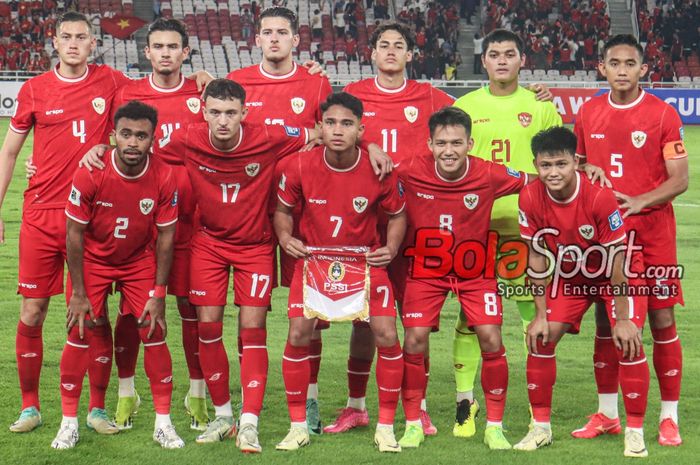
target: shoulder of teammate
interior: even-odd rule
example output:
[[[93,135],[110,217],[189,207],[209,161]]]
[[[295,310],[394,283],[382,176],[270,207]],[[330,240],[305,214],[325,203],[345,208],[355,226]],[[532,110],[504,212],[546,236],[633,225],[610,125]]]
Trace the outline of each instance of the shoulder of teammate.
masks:
[[[256,71],[256,70],[259,65],[252,65],[250,66],[233,70],[226,75],[226,79],[228,79],[237,82],[243,86],[243,81],[247,80],[252,73]]]
[[[539,228],[539,214],[544,207],[543,203],[536,201],[544,186],[540,180],[536,179],[535,181],[525,186],[521,191],[518,197],[518,219],[521,236],[525,239],[531,239]]]
[[[307,129],[299,127],[283,125],[263,125],[261,126],[246,126],[249,128],[254,128],[253,131],[263,131],[266,136],[265,138],[276,152],[277,158],[282,158],[300,150],[309,142],[309,133]]]
[[[107,65],[92,64],[88,67],[93,67],[92,69],[96,72],[101,72],[108,73],[111,75],[114,82],[117,87],[122,87],[120,86],[126,85],[134,81],[134,80],[129,77],[121,71],[115,69]]]
[[[373,82],[374,78],[366,78],[359,81],[349,83],[343,88],[343,92],[345,92],[357,97],[358,98],[362,99],[362,94],[365,93],[369,83]]]
[[[155,216],[156,225],[162,227],[167,226],[176,222],[178,213],[178,197],[177,184],[172,171],[171,167],[154,156],[150,155],[149,163],[152,163],[151,167],[156,175],[158,184],[158,196],[157,209]]]
[[[380,207],[389,215],[396,215],[400,213],[404,210],[406,205],[404,187],[399,177],[396,172],[392,171],[380,182],[381,190]],[[376,178],[373,172],[371,174]]]
[[[19,134],[25,134],[29,132],[35,123],[35,117],[34,115],[37,99],[41,98],[37,93],[37,89],[40,89],[47,84],[41,81],[45,81],[41,78],[48,73],[44,74],[33,78],[23,83],[18,94],[15,114],[12,117],[9,126],[9,130]]]
[[[444,107],[454,105],[456,101],[455,97],[431,85],[430,84],[430,89],[432,98],[433,106],[433,111],[436,111]]]
[[[598,185],[589,183],[582,177],[580,182],[582,183],[582,192],[587,191],[592,198],[590,203],[591,213],[597,224],[596,226],[601,245],[608,245],[625,239],[625,231],[623,219],[619,209],[617,200],[612,190]]]
[[[466,93],[454,101],[453,106],[455,106],[466,111],[467,111],[467,108],[475,102],[479,100],[491,97],[489,93],[486,91],[487,87],[481,87],[481,88]]]
[[[75,221],[82,224],[88,224],[91,218],[94,197],[100,180],[94,178],[102,178],[105,170],[94,170],[100,173],[92,173],[84,167],[76,170],[73,179],[71,189],[67,201],[65,211],[66,216]],[[106,170],[111,169],[106,166]]]
[[[285,164],[277,186],[277,197],[282,203],[290,207],[295,206],[301,199],[301,183],[302,163],[309,160],[309,156],[316,156],[317,147],[309,152],[297,152],[285,159]]]
[[[489,185],[494,192],[496,198],[520,192],[527,183],[528,178],[527,174],[499,163],[496,163],[476,157],[468,155],[470,164],[474,164],[477,167],[484,167],[487,171],[490,180]]]

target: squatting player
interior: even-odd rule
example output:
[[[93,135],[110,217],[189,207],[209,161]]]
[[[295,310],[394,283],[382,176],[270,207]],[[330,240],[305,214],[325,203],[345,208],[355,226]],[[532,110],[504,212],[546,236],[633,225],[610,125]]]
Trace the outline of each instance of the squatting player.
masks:
[[[59,55],[59,63],[55,68],[24,83],[19,93],[17,111],[11,122],[0,153],[0,206],[4,200],[18,154],[30,130],[34,128],[33,158],[39,172],[30,180],[25,192],[19,247],[19,280],[18,293],[23,295],[16,341],[17,364],[22,395],[22,412],[18,420],[9,427],[12,432],[29,432],[41,424],[39,393],[39,382],[43,357],[42,325],[47,313],[50,297],[62,293],[66,238],[65,201],[68,196],[72,179],[81,156],[93,145],[108,142],[111,125],[112,101],[118,87],[130,81],[123,74],[106,66],[88,65],[87,61],[96,43],[90,23],[84,15],[74,12],[67,12],[58,19],[53,44]],[[111,328],[107,325],[86,329],[91,333],[90,393],[89,420],[98,432],[112,434],[117,430],[105,413],[104,399],[111,370],[112,352]],[[4,225],[0,219],[0,241],[4,241]]]
[[[496,29],[484,37],[482,63],[489,77],[489,85],[473,92],[468,93],[455,102],[455,106],[464,110],[471,116],[473,124],[472,136],[476,142],[471,153],[481,158],[505,165],[519,171],[534,172],[530,148],[530,140],[539,130],[561,125],[561,118],[551,102],[537,101],[532,93],[519,86],[518,80],[519,72],[525,61],[523,40],[511,31]],[[464,314],[460,312],[456,327],[453,350],[455,371],[457,408],[453,435],[460,437],[469,437],[475,434],[474,419],[480,407],[473,397],[473,387],[480,356],[479,346],[473,332],[467,328]],[[515,239],[519,236],[517,220],[517,195],[510,195],[494,202],[491,228],[498,232],[503,240]],[[515,297],[525,329],[534,316],[535,310],[531,296]],[[520,280],[509,284],[522,287],[524,282]]]
[[[674,304],[684,304],[680,282],[677,274],[676,229],[672,200],[688,188],[688,157],[683,141],[683,124],[674,108],[639,87],[639,82],[649,68],[643,61],[643,51],[636,39],[628,35],[619,35],[610,39],[603,48],[603,59],[598,70],[606,77],[611,89],[608,94],[595,97],[581,107],[574,126],[578,141],[577,153],[585,161],[603,168],[616,193],[628,230],[636,232],[636,241],[642,246],[645,266],[655,268],[654,277],[649,277],[647,284],[657,291],[649,296],[649,321],[653,342],[653,359],[661,396],[658,443],[664,446],[678,446],[682,443],[678,426],[678,403],[680,395],[682,370],[682,351],[674,316]],[[621,431],[617,410],[618,370],[615,364],[615,350],[607,317],[601,306],[596,312],[597,329],[594,354],[594,368],[599,396],[599,408],[586,425],[572,433],[574,437],[591,438],[604,433],[615,434]]]
[[[222,338],[224,313],[230,270],[234,268],[234,303],[240,308],[239,333],[246,348],[241,367],[241,384],[243,388],[243,405],[236,445],[244,452],[261,452],[257,429],[267,379],[268,359],[266,343],[266,313],[270,303],[273,262],[272,230],[266,207],[272,185],[273,173],[277,159],[297,151],[317,136],[319,131],[286,126],[249,125],[242,121],[246,117],[245,91],[238,83],[225,79],[218,79],[209,83],[203,95],[205,123],[189,126],[186,130],[173,133],[163,150],[183,157],[190,178],[199,216],[199,227],[191,241],[190,274],[190,302],[197,307],[200,363],[215,410],[215,418],[197,439],[199,443],[217,442],[234,435],[235,429],[229,391],[229,364]]]
[[[121,312],[138,318],[142,328],[133,328],[144,343],[144,367],[150,382],[156,414],[153,439],[164,448],[182,448],[184,443],[177,434],[170,419],[170,409],[172,389],[172,361],[166,342],[165,305],[165,289],[170,269],[177,218],[178,193],[171,169],[157,158],[149,155],[157,120],[157,111],[137,100],[118,108],[114,118],[116,147],[107,157],[105,170],[91,172],[82,168],[76,172],[65,209],[67,220],[67,257],[72,290],[68,307],[68,339],[63,351],[60,366],[60,384],[63,418],[52,447],[58,449],[73,448],[79,440],[77,413],[83,381],[90,362],[91,332],[85,326],[107,324],[106,300],[115,283],[122,294]],[[157,228],[157,237],[153,251],[153,232]]]
[[[429,119],[430,138],[428,144],[431,153],[422,152],[396,167],[405,190],[409,226],[405,254],[413,257],[413,267],[408,271],[401,314],[404,328],[404,374],[402,397],[407,423],[404,435],[399,442],[402,447],[419,447],[425,437],[420,422],[420,401],[427,379],[423,376],[424,354],[431,331],[438,330],[440,312],[448,293],[452,291],[457,295],[468,326],[477,334],[483,361],[481,380],[487,408],[487,425],[483,441],[492,450],[512,448],[503,433],[502,421],[508,386],[508,366],[501,335],[502,307],[495,277],[488,277],[482,270],[477,277],[469,279],[456,270],[478,269],[479,259],[465,260],[455,253],[468,242],[480,244],[485,252],[488,241],[491,209],[496,198],[519,192],[528,181],[528,174],[468,155],[473,143],[470,136],[471,119],[463,110],[449,106],[436,112]],[[450,262],[437,273],[425,268],[434,252],[419,249],[420,236],[431,232],[434,240],[447,244],[444,251],[454,257],[454,265]]]
[[[625,405],[627,424],[624,443],[624,455],[630,457],[644,457],[648,455],[644,442],[643,429],[649,383],[649,371],[642,344],[641,333],[647,313],[647,300],[645,296],[636,296],[630,289],[640,289],[641,280],[628,273],[641,272],[642,258],[635,250],[625,251],[625,228],[614,193],[610,190],[590,183],[583,174],[578,172],[578,161],[576,157],[576,136],[564,127],[553,127],[533,137],[532,146],[539,179],[525,187],[519,197],[519,221],[522,237],[528,242],[529,254],[528,261],[530,280],[542,292],[535,292],[536,317],[528,327],[526,339],[529,351],[527,362],[527,385],[533,420],[530,431],[513,449],[531,451],[551,444],[553,437],[550,422],[553,389],[557,374],[555,348],[565,333],[578,333],[583,315],[594,302],[604,305],[613,325],[612,335]],[[549,272],[553,266],[554,274],[547,284]],[[562,277],[560,271],[566,271],[567,277]]]
[[[396,331],[393,293],[385,268],[397,254],[406,229],[403,198],[395,174],[380,182],[375,175],[366,152],[357,146],[363,130],[361,122],[363,111],[362,103],[350,94],[338,93],[328,97],[321,107],[323,115],[322,124],[323,146],[295,155],[287,165],[278,188],[279,203],[274,218],[275,230],[284,251],[296,258],[304,258],[308,253],[307,246],[367,246],[372,250],[366,255],[369,268],[369,298],[370,324],[378,351],[377,376],[379,403],[379,418],[374,439],[381,452],[397,452],[401,450],[394,436],[393,423],[398,400],[403,369],[402,354]],[[305,406],[307,388],[309,383],[309,346],[316,319],[307,319],[303,314],[303,260],[297,260],[289,298],[289,334],[283,357],[283,375],[291,422],[290,432],[276,447],[281,450],[295,450],[309,443]],[[303,203],[300,228],[302,240],[293,236],[292,208]],[[388,216],[386,244],[382,245],[377,229],[379,216],[382,212]]]

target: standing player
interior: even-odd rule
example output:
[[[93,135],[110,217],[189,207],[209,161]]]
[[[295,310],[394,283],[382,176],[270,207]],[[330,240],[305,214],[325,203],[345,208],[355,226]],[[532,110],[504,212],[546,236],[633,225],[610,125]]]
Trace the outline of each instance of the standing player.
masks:
[[[344,90],[362,101],[364,110],[362,122],[365,128],[362,137],[364,141],[376,143],[398,164],[414,153],[417,147],[421,147],[429,137],[427,121],[430,115],[437,110],[455,103],[453,98],[429,84],[406,79],[405,72],[407,63],[411,61],[414,39],[410,30],[401,23],[386,21],[376,28],[371,38],[372,58],[377,69],[377,76],[347,85]],[[366,389],[374,354],[373,336],[367,323],[357,322],[353,325],[347,369],[349,395],[347,403],[334,423],[324,428],[326,433],[340,433],[355,427],[368,425],[369,419],[365,404]],[[401,269],[401,256],[389,265],[389,273],[397,300],[401,302],[404,275],[397,272]],[[432,423],[427,413],[424,393],[421,408],[421,418],[425,434],[437,434],[437,429]],[[426,347],[425,365],[426,387],[429,373],[429,358]],[[380,218],[380,224],[386,224],[386,218]]]
[[[184,25],[178,20],[160,18],[149,26],[145,53],[153,68],[153,74],[122,87],[116,96],[115,107],[133,100],[139,100],[157,109],[159,120],[154,134],[153,154],[171,167],[178,190],[178,219],[172,265],[168,282],[168,292],[176,296],[178,308],[182,322],[182,342],[190,379],[189,391],[185,398],[185,406],[191,417],[191,429],[204,430],[209,420],[206,405],[206,387],[197,354],[198,344],[197,319],[195,308],[189,304],[189,244],[193,233],[194,203],[189,179],[180,154],[170,154],[161,149],[174,131],[184,131],[188,125],[203,121],[200,96],[197,83],[193,80],[185,78],[181,72],[182,63],[189,55],[188,35]],[[133,315],[120,316],[115,327],[115,355],[119,376],[119,398],[115,414],[115,420],[119,428],[131,428],[132,416],[138,405],[138,398],[134,388],[134,377],[140,342],[135,331],[136,321]]]
[[[526,340],[529,351],[527,363],[527,384],[533,419],[529,432],[513,449],[531,451],[551,444],[553,436],[550,423],[552,395],[557,373],[555,347],[566,332],[577,334],[584,314],[593,302],[602,303],[613,324],[612,336],[626,411],[627,422],[624,455],[630,457],[646,457],[648,453],[644,444],[643,427],[649,383],[649,371],[642,344],[641,332],[647,312],[646,297],[635,297],[633,291],[640,288],[638,279],[628,278],[626,271],[638,273],[642,264],[641,256],[633,250],[627,253],[625,229],[613,191],[591,184],[578,170],[578,161],[575,156],[577,142],[573,133],[566,128],[555,127],[540,133],[533,138],[532,145],[539,179],[524,188],[519,197],[519,220],[522,237],[528,242],[529,252],[528,265],[537,275],[530,275],[532,284],[543,291],[535,293],[536,317],[528,327]],[[548,285],[551,266],[555,271]],[[573,277],[561,278],[562,271]]]
[[[238,83],[224,79],[216,79],[208,85],[203,95],[205,124],[191,125],[186,130],[173,133],[163,150],[184,157],[199,215],[199,230],[195,232],[191,243],[190,280],[190,302],[197,307],[199,338],[199,359],[217,416],[197,439],[199,443],[217,442],[233,435],[235,431],[229,388],[229,365],[222,339],[224,310],[231,267],[234,268],[234,302],[239,308],[239,332],[244,343],[241,371],[243,402],[237,445],[243,452],[260,452],[257,427],[267,379],[268,359],[266,344],[266,314],[270,302],[273,261],[272,231],[266,207],[272,185],[273,173],[277,158],[300,150],[309,140],[317,137],[319,131],[300,129],[288,126],[259,126],[242,123],[246,115],[244,90]]]
[[[83,14],[67,11],[57,22],[53,44],[59,54],[59,64],[53,70],[31,79],[23,85],[18,96],[18,106],[0,151],[0,206],[4,200],[19,152],[30,130],[34,128],[33,156],[39,172],[31,178],[25,194],[20,236],[18,293],[23,295],[16,341],[16,354],[22,398],[22,414],[9,429],[14,432],[29,432],[41,424],[39,397],[39,381],[43,356],[42,325],[47,313],[50,297],[63,293],[66,223],[63,211],[73,175],[81,156],[93,145],[108,142],[112,100],[119,86],[130,81],[123,74],[106,66],[88,65],[87,61],[95,46],[90,23]],[[104,399],[111,370],[112,352],[111,329],[107,325],[87,329],[91,334],[90,392],[89,423],[99,432],[112,434],[117,430],[104,411]],[[0,219],[0,241],[4,241],[4,225]]]
[[[471,119],[464,111],[454,107],[447,107],[433,114],[429,121],[430,137],[428,144],[432,153],[416,156],[400,164],[398,172],[406,191],[409,228],[406,254],[414,257],[414,266],[408,274],[402,305],[402,322],[405,329],[404,348],[404,374],[402,395],[407,424],[404,435],[399,442],[402,447],[418,447],[423,442],[424,434],[420,424],[420,401],[427,379],[423,376],[424,355],[431,331],[438,331],[440,311],[449,291],[456,292],[468,325],[478,336],[483,362],[481,380],[487,407],[487,425],[483,441],[491,450],[512,448],[503,433],[502,422],[508,383],[508,367],[501,335],[502,313],[501,299],[497,292],[497,280],[483,275],[468,280],[456,272],[458,265],[450,266],[438,275],[432,272],[430,277],[417,264],[425,264],[427,257],[417,247],[418,235],[432,230],[447,246],[441,251],[453,255],[466,242],[479,243],[486,250],[492,204],[496,198],[519,192],[527,182],[529,175],[468,155],[474,141],[470,137]],[[477,268],[478,258],[461,263],[462,269]]]
[[[585,161],[602,167],[616,192],[629,231],[635,231],[637,240],[642,247],[645,265],[655,267],[655,276],[649,278],[647,284],[656,291],[649,296],[649,322],[654,343],[653,360],[659,383],[661,403],[658,443],[665,446],[679,446],[682,441],[679,433],[677,408],[680,395],[682,368],[682,351],[675,324],[674,305],[683,303],[677,263],[675,221],[672,200],[686,190],[688,185],[688,158],[683,142],[682,122],[673,107],[639,88],[639,82],[648,70],[641,47],[633,36],[619,35],[609,40],[603,48],[603,59],[598,68],[606,78],[611,88],[609,93],[592,99],[581,107],[575,126],[578,142],[577,152]],[[599,396],[599,409],[584,427],[571,433],[574,437],[591,438],[601,434],[617,434],[620,430],[617,407],[618,369],[614,362],[614,346],[609,323],[601,306],[597,312],[597,328],[594,356],[594,367]]]
[[[122,295],[122,313],[138,318],[141,328],[136,331],[145,346],[144,365],[151,387],[156,414],[153,438],[161,447],[170,449],[185,447],[169,419],[172,389],[172,366],[170,353],[166,344],[165,301],[166,287],[172,256],[177,217],[177,190],[171,171],[163,162],[149,155],[157,120],[157,111],[137,100],[119,108],[114,116],[116,148],[108,157],[106,170],[90,172],[83,168],[76,172],[66,207],[67,223],[67,252],[72,291],[68,307],[68,339],[63,351],[60,367],[63,417],[59,431],[51,446],[56,449],[74,448],[79,439],[77,413],[83,379],[90,363],[91,332],[87,328],[91,323],[102,326],[108,322],[105,312],[107,298],[115,282]],[[152,243],[154,228],[158,230],[154,254]]]
[[[401,452],[393,431],[394,416],[398,401],[403,365],[401,349],[396,332],[394,298],[385,268],[397,254],[406,229],[403,201],[395,174],[382,181],[377,180],[367,156],[357,145],[363,129],[360,121],[363,114],[362,102],[347,93],[332,94],[321,106],[323,146],[291,158],[285,170],[278,189],[279,202],[274,220],[275,230],[284,251],[298,259],[304,258],[308,253],[306,246],[366,246],[372,249],[367,255],[370,277],[369,293],[370,323],[379,355],[377,378],[379,397],[379,419],[374,439],[381,452]],[[316,319],[307,319],[300,310],[303,306],[302,285],[303,261],[297,260],[289,298],[289,334],[283,358],[283,375],[292,424],[288,434],[276,447],[280,450],[294,450],[309,444],[309,433],[306,422],[305,401],[309,378],[309,346]],[[386,244],[382,247],[377,230],[379,212],[389,215]],[[303,203],[300,228],[302,240],[293,236],[292,208]]]
[[[524,47],[521,38],[511,31],[496,29],[484,37],[482,63],[489,77],[489,85],[473,92],[468,93],[456,101],[455,105],[468,113],[472,119],[475,144],[471,153],[483,159],[502,164],[519,171],[534,172],[529,141],[541,130],[562,124],[561,118],[552,102],[538,101],[532,93],[520,86],[518,81],[519,71],[525,62]],[[479,346],[475,333],[467,328],[464,314],[460,313],[456,326],[453,349],[457,395],[456,419],[453,434],[459,437],[472,437],[475,433],[474,419],[480,406],[473,396],[473,387],[480,356]],[[494,201],[491,228],[499,233],[503,241],[518,238],[517,195],[511,195]],[[535,310],[531,295],[516,298],[524,330],[534,316]],[[509,285],[523,288],[525,282],[520,280]]]

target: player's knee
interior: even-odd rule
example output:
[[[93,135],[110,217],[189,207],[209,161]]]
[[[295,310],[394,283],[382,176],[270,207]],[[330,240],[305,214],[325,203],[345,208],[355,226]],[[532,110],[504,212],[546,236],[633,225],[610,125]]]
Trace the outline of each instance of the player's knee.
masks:
[[[658,309],[648,312],[650,327],[653,329],[663,329],[668,327],[674,324],[675,322],[673,307],[667,307],[669,308]]]
[[[482,352],[497,352],[502,345],[502,340],[500,332],[496,329],[485,331],[478,331],[478,336],[480,347]]]
[[[297,326],[293,326],[289,328],[288,338],[288,342],[292,345],[296,347],[301,347],[310,345],[311,337],[311,331],[307,331],[305,328]]]
[[[421,333],[416,332],[407,330],[404,337],[404,351],[411,354],[422,353],[426,352],[427,346],[427,338]]]
[[[378,325],[380,326],[373,327],[372,330],[374,334],[374,340],[376,345],[380,347],[386,347],[393,346],[398,340],[397,334],[395,326],[385,325]]]
[[[28,326],[38,326],[42,324],[46,316],[48,308],[49,300],[47,299],[36,299],[24,298],[21,305],[20,316],[21,321]]]

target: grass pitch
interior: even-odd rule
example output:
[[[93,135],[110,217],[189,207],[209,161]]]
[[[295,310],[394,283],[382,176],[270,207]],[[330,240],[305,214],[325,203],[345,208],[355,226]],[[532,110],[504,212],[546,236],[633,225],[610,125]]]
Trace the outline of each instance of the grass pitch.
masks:
[[[81,438],[75,450],[55,451],[49,447],[60,423],[59,360],[65,337],[65,299],[61,296],[54,298],[44,328],[44,363],[41,382],[43,426],[31,434],[11,434],[6,427],[15,420],[21,406],[15,360],[14,345],[20,298],[15,294],[17,279],[17,243],[21,214],[22,192],[26,184],[22,162],[31,152],[31,135],[23,150],[2,213],[6,228],[6,244],[0,247],[0,393],[0,464],[118,464],[139,462],[143,464],[245,463],[304,464],[436,463],[503,464],[567,463],[606,464],[624,462],[622,436],[609,436],[592,440],[573,440],[568,432],[580,426],[597,405],[592,359],[594,325],[591,311],[586,317],[580,336],[567,336],[558,350],[558,378],[553,401],[554,445],[535,453],[491,452],[482,444],[485,417],[478,418],[478,435],[468,440],[454,438],[451,433],[454,414],[454,384],[451,363],[452,326],[457,314],[456,299],[449,299],[442,315],[442,330],[431,338],[431,378],[427,407],[440,433],[427,439],[421,448],[396,455],[378,454],[372,443],[373,428],[358,429],[342,435],[313,437],[311,446],[294,453],[275,452],[274,445],[283,438],[289,426],[281,372],[281,358],[287,331],[286,288],[273,291],[273,310],[268,319],[269,379],[260,425],[262,455],[245,456],[236,449],[233,440],[211,445],[196,445],[182,403],[188,387],[187,371],[180,341],[180,325],[174,300],[168,298],[169,340],[174,366],[173,421],[187,445],[183,450],[163,451],[151,439],[154,416],[149,389],[140,358],[136,384],[143,401],[133,429],[110,438],[98,435],[83,426],[88,403],[84,394],[80,412]],[[700,147],[700,127],[686,127],[686,144],[691,155],[690,190],[676,200],[679,258],[686,272],[683,282],[686,306],[677,310],[678,329],[684,345],[684,382],[680,407],[681,431],[685,443],[679,448],[662,448],[656,444],[656,428],[659,409],[658,387],[653,370],[645,432],[650,455],[645,463],[695,463],[700,452],[700,425],[698,401],[700,394],[700,344],[693,339],[700,329],[700,315],[694,311],[700,296],[700,246],[696,240],[700,230],[700,168],[692,159]],[[518,313],[513,303],[504,302],[504,343],[508,350],[510,378],[505,424],[509,440],[514,444],[525,435],[529,418],[524,368],[525,359]],[[321,414],[325,425],[334,418],[336,409],[344,406],[346,395],[346,365],[350,325],[337,324],[324,333],[323,360],[319,379]],[[240,400],[235,337],[236,309],[230,304],[225,319],[225,341],[231,363],[231,390],[234,403]],[[376,421],[376,386],[371,376],[368,391],[368,406],[372,422]],[[107,401],[108,410],[114,411],[117,393],[115,368]],[[397,438],[403,433],[403,412],[399,410],[396,423]],[[651,362],[650,334],[645,332],[645,346]],[[9,120],[1,119],[0,134],[5,134]],[[477,398],[484,399],[477,386]],[[114,299],[109,307],[117,308]]]

